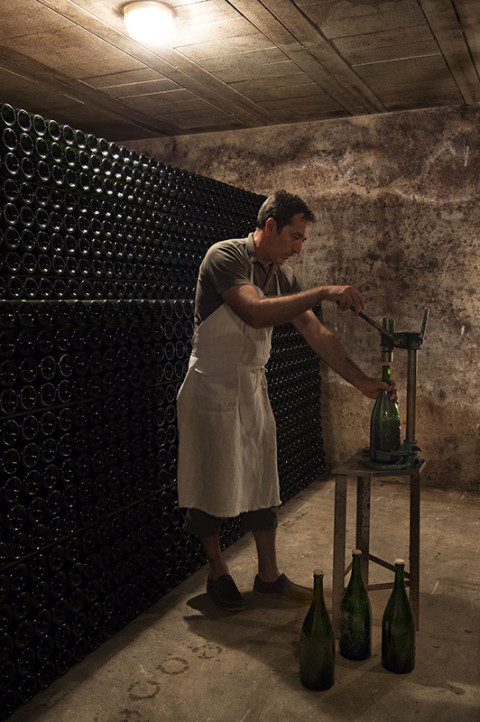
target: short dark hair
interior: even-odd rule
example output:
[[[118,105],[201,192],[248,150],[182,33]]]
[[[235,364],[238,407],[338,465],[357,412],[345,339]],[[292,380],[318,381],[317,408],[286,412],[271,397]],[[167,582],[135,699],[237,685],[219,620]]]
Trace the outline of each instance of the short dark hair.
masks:
[[[314,222],[315,218],[314,214],[303,200],[297,195],[289,193],[285,189],[281,189],[273,192],[264,202],[259,210],[257,218],[257,228],[263,229],[268,218],[274,218],[277,224],[277,230],[281,230],[285,226],[289,224],[293,216],[297,214],[303,214],[305,221]]]

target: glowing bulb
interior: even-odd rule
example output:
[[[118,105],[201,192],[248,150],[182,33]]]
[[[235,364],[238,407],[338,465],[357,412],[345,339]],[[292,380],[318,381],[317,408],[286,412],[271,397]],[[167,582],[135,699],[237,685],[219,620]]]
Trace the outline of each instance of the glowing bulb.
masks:
[[[154,1],[140,1],[129,3],[123,7],[124,18],[129,35],[134,39],[143,43],[157,43],[165,40],[173,24],[173,12],[169,7],[162,3]]]

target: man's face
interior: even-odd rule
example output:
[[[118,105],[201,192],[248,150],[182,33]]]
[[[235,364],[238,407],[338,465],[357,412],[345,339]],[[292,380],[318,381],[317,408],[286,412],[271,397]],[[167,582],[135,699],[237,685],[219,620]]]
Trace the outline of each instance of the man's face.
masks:
[[[276,264],[283,264],[292,256],[301,253],[303,243],[306,239],[310,228],[310,222],[305,220],[303,214],[300,213],[293,216],[290,223],[278,231],[276,221],[271,218],[267,220],[266,226],[270,261]]]

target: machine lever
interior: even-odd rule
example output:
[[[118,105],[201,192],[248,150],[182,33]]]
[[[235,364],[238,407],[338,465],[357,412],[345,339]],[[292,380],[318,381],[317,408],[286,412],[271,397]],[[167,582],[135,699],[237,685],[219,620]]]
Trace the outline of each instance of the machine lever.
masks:
[[[421,339],[423,340],[425,335],[427,323],[429,315],[429,309],[425,307],[424,312],[422,326],[420,334]]]
[[[361,318],[371,325],[379,331],[385,336],[389,338],[394,341],[395,337],[393,333],[390,332],[381,325],[366,315],[364,312],[360,311],[358,314]]]
[[[374,327],[384,335],[394,341],[395,337],[394,334],[385,329],[382,325],[372,319],[368,316],[362,311],[359,311],[358,316]],[[352,305],[349,310],[355,311],[355,309]],[[339,306],[339,300],[335,303]]]

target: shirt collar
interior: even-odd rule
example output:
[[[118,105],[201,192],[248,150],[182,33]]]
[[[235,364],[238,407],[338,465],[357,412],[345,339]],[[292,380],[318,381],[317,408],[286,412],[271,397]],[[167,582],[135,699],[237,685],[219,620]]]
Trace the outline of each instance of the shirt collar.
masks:
[[[254,234],[252,231],[248,236],[246,246],[249,257],[254,261],[259,261],[258,257],[257,256],[256,247],[254,241]]]
[[[265,267],[262,261],[258,258],[257,253],[256,246],[254,240],[254,234],[252,231],[248,236],[246,246],[249,257],[254,263],[259,263],[266,274],[270,275],[278,270],[278,264],[271,264],[267,267]]]

